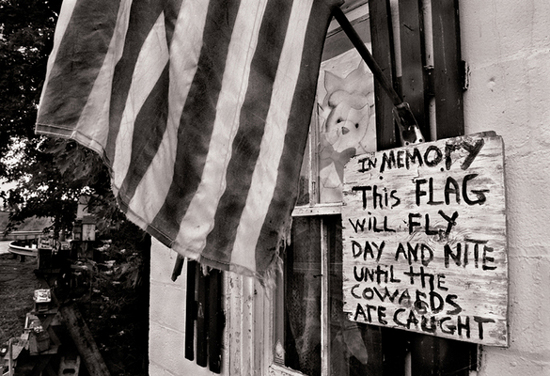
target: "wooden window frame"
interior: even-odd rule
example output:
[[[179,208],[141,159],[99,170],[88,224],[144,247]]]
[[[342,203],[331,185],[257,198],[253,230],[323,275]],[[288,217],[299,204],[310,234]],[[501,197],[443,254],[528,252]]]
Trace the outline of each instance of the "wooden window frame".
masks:
[[[329,322],[329,282],[328,271],[329,267],[328,252],[328,229],[325,220],[327,216],[341,215],[342,203],[319,203],[319,191],[317,182],[318,158],[316,145],[318,144],[318,133],[310,128],[310,132],[307,158],[310,162],[309,175],[309,203],[295,207],[292,214],[293,217],[310,216],[320,217],[321,290],[321,376],[328,376],[330,367]],[[274,292],[273,299],[269,299],[273,327],[268,330],[269,337],[268,342],[273,345],[266,347],[271,354],[268,371],[269,376],[303,376],[303,373],[284,366],[284,359],[278,359],[273,355],[276,351],[277,340],[282,338],[284,330],[284,320],[280,319],[284,311],[284,299],[283,288],[276,288]],[[326,60],[354,48],[336,21],[333,19],[327,34],[327,44],[333,45],[328,54],[326,49],[322,60]],[[368,7],[367,0],[352,1],[348,8],[342,8],[347,13],[347,17],[354,26],[366,26],[368,21]],[[360,35],[364,37],[371,31],[363,27]],[[283,286],[284,282],[279,274],[277,282],[278,287]]]
[[[466,89],[464,73],[465,63],[461,61],[458,10],[458,0],[363,0],[360,5],[369,7],[370,29],[373,56],[392,81],[396,90],[411,106],[425,139],[432,140],[464,135],[462,91]],[[404,375],[442,374],[450,368],[458,371],[452,374],[466,376],[479,368],[479,345],[388,329],[371,327],[379,332],[384,346],[393,347],[396,355],[385,360],[380,376],[393,375]],[[398,146],[399,136],[394,125],[392,112],[393,104],[376,81],[376,125],[378,151]],[[318,193],[315,184],[310,184],[310,205],[298,206],[293,210],[293,216],[328,216],[341,214],[341,203],[321,204],[317,202]],[[327,320],[328,279],[323,277],[322,314],[322,376],[327,375],[329,367],[328,325]],[[274,349],[268,346],[271,356],[267,355],[270,376],[295,376],[303,374],[280,365],[272,356]],[[328,269],[326,231],[323,219],[321,221],[322,273],[325,277]],[[272,322],[276,323],[277,310],[281,310],[282,297],[278,295],[271,300]],[[272,328],[267,343],[273,344],[282,328]],[[316,161],[315,148],[309,145],[310,161]],[[317,166],[311,164],[310,182],[315,182],[313,174]],[[317,138],[313,134],[310,140],[314,146]],[[401,17],[393,16],[397,12]],[[446,19],[443,23],[438,19]]]

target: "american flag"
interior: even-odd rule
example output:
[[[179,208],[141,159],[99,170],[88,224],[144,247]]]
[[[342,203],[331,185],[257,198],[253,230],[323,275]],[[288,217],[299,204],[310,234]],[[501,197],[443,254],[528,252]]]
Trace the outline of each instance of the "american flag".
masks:
[[[264,278],[278,259],[279,244],[288,226],[297,191],[300,168],[307,137],[323,43],[335,0],[64,0],[58,22],[37,118],[37,133],[71,138],[100,154],[110,169],[113,190],[121,208],[129,219],[180,254],[209,266]]]

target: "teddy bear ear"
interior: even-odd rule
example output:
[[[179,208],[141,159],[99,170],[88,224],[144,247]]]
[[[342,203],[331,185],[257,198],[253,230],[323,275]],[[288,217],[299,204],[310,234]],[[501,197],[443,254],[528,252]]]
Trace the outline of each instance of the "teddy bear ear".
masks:
[[[331,93],[341,88],[341,83],[342,79],[340,77],[333,73],[329,71],[325,71],[324,82],[325,90],[326,88],[327,93]]]
[[[346,78],[346,82],[348,91],[360,94],[366,95],[373,90],[373,78],[365,63],[361,60],[358,65]]]
[[[328,98],[328,103],[330,107],[335,107],[342,103],[346,103],[350,107],[356,109],[360,109],[364,107],[368,104],[368,98],[360,94],[354,94],[356,93],[351,94],[343,90],[338,90],[330,95],[329,100]]]

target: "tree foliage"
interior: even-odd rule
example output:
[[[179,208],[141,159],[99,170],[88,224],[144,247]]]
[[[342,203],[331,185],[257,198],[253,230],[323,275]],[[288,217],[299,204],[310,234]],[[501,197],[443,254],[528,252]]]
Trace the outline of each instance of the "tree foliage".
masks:
[[[25,219],[33,216],[54,218],[54,232],[66,229],[70,229],[75,218],[79,197],[84,194],[90,196],[89,211],[97,215],[100,221],[98,228],[104,232],[126,220],[118,209],[113,195],[110,189],[110,179],[107,170],[97,154],[92,151],[81,146],[75,142],[62,139],[44,138],[35,146],[29,147],[32,143],[26,144],[21,152],[24,156],[12,162],[7,170],[11,180],[17,180],[18,186],[10,191],[5,199],[13,210],[10,220],[13,227]]]
[[[34,131],[37,112],[41,91],[46,75],[47,58],[53,46],[54,28],[61,5],[61,0],[0,0],[0,104],[0,180],[17,182],[17,187],[1,194],[12,211],[10,218],[11,229],[15,227],[23,220],[33,216],[54,218],[55,231],[70,229],[75,218],[78,197],[83,194],[91,195],[90,210],[100,218],[98,229],[103,232],[113,228],[131,228],[135,227],[126,223],[123,215],[118,209],[110,187],[110,180],[107,169],[96,154],[72,141],[37,136]],[[140,232],[134,228],[131,237]]]
[[[54,27],[61,4],[61,0],[0,0],[0,104],[0,123],[2,136],[0,140],[0,153],[5,156],[14,141],[35,139],[34,128],[37,107],[41,89],[45,76],[48,55],[52,48]],[[3,163],[0,167],[0,176],[5,174]]]
[[[34,131],[39,100],[46,74],[47,58],[53,46],[54,27],[62,0],[0,0],[0,181],[17,182],[16,188],[0,193],[11,209],[9,230],[17,227],[20,222],[32,216],[54,218],[54,234],[65,229],[70,230],[75,219],[79,197],[84,193],[90,197],[88,211],[95,214],[98,220],[97,227],[101,235],[112,240],[111,245],[104,257],[117,258],[117,283],[126,281],[130,288],[112,282],[94,285],[102,290],[97,294],[94,287],[91,301],[86,306],[90,311],[86,319],[102,346],[102,352],[110,367],[117,370],[126,369],[132,375],[147,374],[147,363],[141,359],[147,359],[147,330],[142,330],[148,323],[148,281],[150,238],[125,218],[118,208],[111,190],[109,172],[98,155],[73,141],[37,136]],[[108,309],[111,313],[105,316],[104,302],[113,302]],[[125,348],[119,351],[122,341],[126,343]]]

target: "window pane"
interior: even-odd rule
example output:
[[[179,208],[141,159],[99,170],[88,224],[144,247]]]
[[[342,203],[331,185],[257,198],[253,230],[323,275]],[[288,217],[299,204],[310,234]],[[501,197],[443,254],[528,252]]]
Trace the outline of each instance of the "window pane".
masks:
[[[330,351],[330,376],[349,376],[380,375],[381,368],[380,349],[380,338],[378,330],[369,330],[369,326],[348,320],[343,311],[342,272],[342,236],[341,221],[339,216],[325,217],[328,233],[329,265],[329,301]]]
[[[342,187],[344,166],[352,156],[376,150],[376,140],[374,108],[374,87],[372,75],[355,48],[329,59],[322,62],[319,77],[317,95],[317,124],[312,125],[318,134],[319,191],[321,203],[342,202]]]
[[[285,306],[284,310],[285,320],[285,365],[310,376],[320,375],[321,365],[321,263],[320,240],[320,219],[309,217],[294,218],[292,233],[292,244],[286,249],[284,274],[285,282]]]

